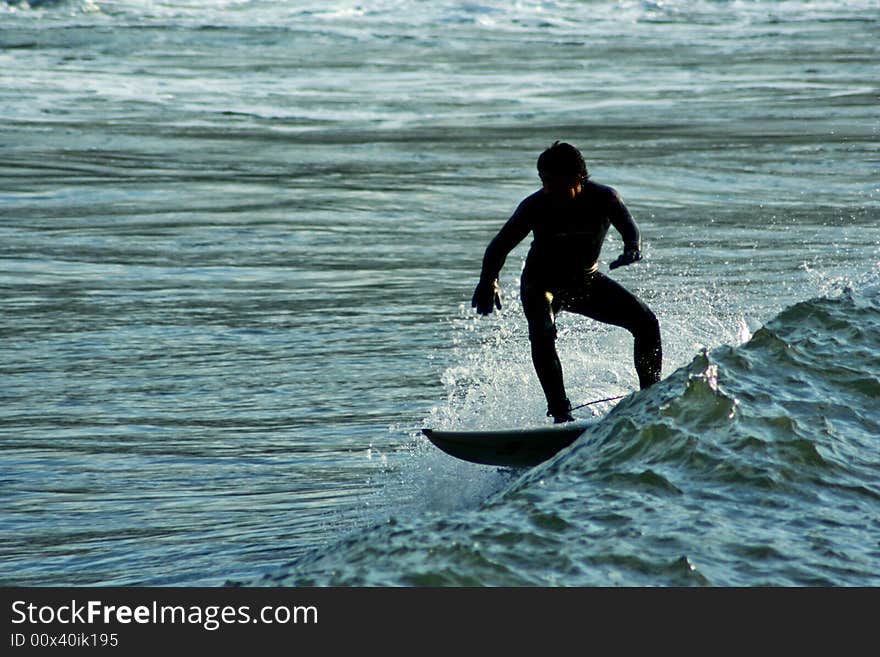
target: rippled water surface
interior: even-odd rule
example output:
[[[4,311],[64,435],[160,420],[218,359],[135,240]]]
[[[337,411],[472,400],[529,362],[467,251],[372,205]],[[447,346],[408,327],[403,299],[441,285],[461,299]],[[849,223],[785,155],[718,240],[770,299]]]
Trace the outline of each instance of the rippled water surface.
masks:
[[[880,61],[880,11],[873,1],[439,2],[100,1],[0,2],[0,582],[25,585],[250,583],[376,585],[880,585],[880,342],[880,171],[877,66]],[[469,304],[485,245],[524,196],[536,189],[535,158],[556,138],[580,145],[594,180],[617,187],[641,227],[647,260],[612,275],[649,302],[662,322],[665,381],[620,403],[590,407],[603,421],[555,460],[525,473],[456,462],[425,443],[419,427],[528,426],[547,422],[515,290],[527,243],[512,252],[502,276],[506,308],[478,321]],[[572,399],[580,403],[636,390],[628,334],[563,314],[559,344]],[[603,270],[622,245],[613,233],[603,251]]]

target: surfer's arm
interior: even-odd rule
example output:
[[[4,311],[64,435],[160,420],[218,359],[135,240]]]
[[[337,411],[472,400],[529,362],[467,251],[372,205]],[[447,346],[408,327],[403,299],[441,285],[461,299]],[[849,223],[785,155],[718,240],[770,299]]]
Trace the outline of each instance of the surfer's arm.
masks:
[[[624,244],[624,252],[615,261],[610,264],[610,269],[631,264],[642,259],[641,248],[641,238],[639,229],[632,216],[624,204],[619,194],[613,188],[610,192],[608,213],[611,223],[620,234]]]
[[[482,263],[480,278],[472,300],[472,306],[476,308],[479,313],[485,315],[491,313],[494,307],[501,309],[500,287],[498,283],[498,277],[508,255],[528,234],[531,230],[531,222],[522,203],[498,233],[490,242],[485,251]]]
[[[524,210],[521,204],[495,237],[491,240],[484,253],[480,281],[492,281],[497,279],[509,253],[526,237],[531,230],[531,223],[527,217],[528,213]]]

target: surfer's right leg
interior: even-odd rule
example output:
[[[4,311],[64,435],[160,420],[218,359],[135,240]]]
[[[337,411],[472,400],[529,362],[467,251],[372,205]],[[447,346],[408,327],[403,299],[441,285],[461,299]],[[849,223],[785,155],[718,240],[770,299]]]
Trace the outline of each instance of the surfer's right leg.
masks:
[[[555,323],[554,300],[551,292],[524,286],[521,291],[522,304],[528,324],[532,361],[548,405],[548,415],[553,416],[556,423],[573,421],[571,414],[571,405],[566,395],[563,379],[563,372],[555,344],[557,333]]]

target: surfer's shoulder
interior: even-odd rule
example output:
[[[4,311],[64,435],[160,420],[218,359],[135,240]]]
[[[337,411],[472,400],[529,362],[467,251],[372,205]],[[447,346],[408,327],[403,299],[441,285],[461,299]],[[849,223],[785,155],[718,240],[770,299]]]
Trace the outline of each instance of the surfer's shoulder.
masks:
[[[529,195],[522,200],[517,207],[516,214],[524,216],[528,216],[532,214],[543,204],[545,196],[542,190],[537,190],[537,191]]]
[[[617,190],[613,187],[592,181],[593,180],[586,180],[584,189],[587,193],[586,196],[605,205],[612,206],[618,206],[623,204],[623,199]]]
[[[617,190],[610,186],[587,179],[584,184],[584,190],[598,197],[607,198],[612,198],[619,197]]]

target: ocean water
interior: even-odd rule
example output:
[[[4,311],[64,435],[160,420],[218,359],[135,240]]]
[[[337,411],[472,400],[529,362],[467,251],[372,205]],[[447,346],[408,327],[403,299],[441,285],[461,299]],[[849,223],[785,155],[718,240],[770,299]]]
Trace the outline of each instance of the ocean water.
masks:
[[[522,1],[363,1],[0,1],[0,583],[7,585],[219,585],[880,586],[880,8],[874,0]],[[478,319],[469,306],[485,246],[522,198],[537,188],[536,156],[557,138],[579,145],[594,179],[618,189],[641,227],[647,260],[611,274],[650,304],[661,321],[665,357],[662,383],[638,393],[628,333],[562,315],[559,348],[574,403],[627,394],[627,398],[582,409],[581,417],[602,416],[596,427],[551,461],[524,472],[459,462],[434,449],[419,433],[422,426],[476,428],[546,424],[516,291],[527,242],[512,253],[503,272],[504,310]],[[613,230],[602,254],[603,271],[622,246]]]

